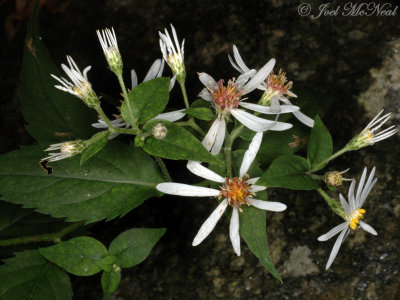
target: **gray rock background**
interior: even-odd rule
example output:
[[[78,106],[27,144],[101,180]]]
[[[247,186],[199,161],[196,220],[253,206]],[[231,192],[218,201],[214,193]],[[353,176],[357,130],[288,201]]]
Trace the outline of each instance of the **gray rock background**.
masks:
[[[293,92],[309,92],[322,102],[328,97],[336,98],[323,120],[333,135],[335,148],[338,149],[363,128],[382,107],[394,114],[390,124],[398,124],[400,91],[400,7],[394,17],[366,17],[322,16],[317,19],[299,16],[298,1],[181,1],[90,0],[86,1],[73,1],[63,13],[56,13],[44,8],[41,15],[42,35],[56,63],[64,62],[66,53],[72,55],[81,66],[93,65],[89,76],[96,89],[115,96],[118,91],[114,75],[108,71],[94,30],[108,26],[114,26],[126,68],[134,67],[141,80],[153,61],[160,56],[157,31],[173,23],[180,38],[186,38],[185,57],[188,74],[189,95],[192,100],[202,87],[195,72],[204,71],[218,78],[237,76],[226,60],[233,44],[237,45],[244,60],[251,67],[260,67],[271,57],[277,58],[277,68],[283,68],[294,83]],[[155,248],[147,260],[135,268],[124,270],[122,282],[113,299],[400,299],[399,254],[400,205],[398,192],[399,176],[399,136],[389,139],[355,153],[347,153],[329,165],[328,169],[342,170],[350,167],[349,177],[359,177],[364,166],[376,166],[379,180],[366,202],[366,221],[379,232],[376,238],[360,229],[346,239],[330,271],[324,269],[334,240],[319,244],[316,238],[340,222],[339,218],[333,215],[321,197],[312,192],[296,192],[272,189],[269,194],[270,199],[287,203],[288,209],[283,213],[269,213],[267,222],[268,238],[271,255],[283,279],[283,285],[271,277],[243,243],[242,257],[236,257],[232,251],[228,235],[228,220],[223,218],[208,239],[198,247],[191,247],[191,240],[205,219],[216,205],[213,199],[189,199],[170,197],[150,200],[124,218],[111,224],[100,223],[93,228],[94,235],[106,243],[120,232],[131,227],[168,227],[167,234]],[[23,120],[18,110],[16,87],[22,56],[22,48],[27,20],[21,20],[13,38],[1,37],[1,54],[1,153],[17,148],[18,144],[33,143],[23,127]],[[73,279],[75,299],[101,299],[100,276]],[[9,1],[2,4],[4,17],[13,12],[15,3]],[[176,181],[189,181],[187,173],[179,171],[172,174]],[[177,107],[181,105],[181,95],[175,90],[172,103]],[[331,1],[332,9],[344,5],[344,1]],[[319,3],[309,0],[315,15]],[[339,190],[346,193],[348,185]]]

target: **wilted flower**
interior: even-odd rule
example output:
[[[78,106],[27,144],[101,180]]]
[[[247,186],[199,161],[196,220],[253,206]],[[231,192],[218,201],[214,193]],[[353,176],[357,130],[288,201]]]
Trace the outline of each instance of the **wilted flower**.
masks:
[[[60,152],[56,153],[49,153],[49,156],[42,159],[43,160],[47,160],[50,162],[56,161],[76,155],[82,152],[87,146],[86,142],[81,140],[74,140],[76,141],[71,141],[60,143],[50,145],[49,148],[48,148],[43,151],[49,151],[60,150]]]
[[[366,212],[362,207],[369,193],[376,182],[378,178],[374,178],[375,166],[371,172],[366,183],[365,182],[367,171],[365,167],[362,175],[355,195],[354,194],[356,181],[352,181],[348,193],[348,203],[341,193],[339,196],[342,208],[340,215],[345,221],[331,230],[327,233],[318,237],[318,241],[325,241],[338,234],[340,234],[333,247],[326,266],[328,270],[335,258],[339,250],[342,243],[349,233],[350,229],[354,230],[358,228],[359,226],[366,231],[377,236],[377,232],[369,225],[361,220]]]
[[[107,28],[103,30],[97,30],[97,34],[102,48],[110,69],[115,73],[118,74],[122,73],[123,63],[122,58],[119,50],[115,32],[113,28],[109,29]]]
[[[176,77],[180,80],[184,80],[186,75],[184,61],[184,39],[181,45],[179,43],[175,29],[171,23],[172,32],[174,43],[172,40],[166,28],[165,30],[165,34],[159,32],[160,40],[160,46],[164,59],[170,67]]]
[[[291,124],[269,120],[258,117],[238,108],[240,106],[264,114],[276,114],[270,107],[251,103],[244,102],[242,96],[254,90],[268,75],[271,71],[275,63],[275,59],[272,59],[258,71],[250,70],[240,75],[237,80],[229,80],[226,86],[223,80],[217,82],[209,75],[205,73],[199,73],[199,79],[206,87],[200,92],[199,96],[208,101],[213,103],[217,111],[218,116],[212,125],[203,141],[203,145],[215,155],[220,152],[225,136],[226,126],[224,117],[230,114],[249,129],[258,132],[262,132],[268,130],[280,131],[292,128]],[[291,105],[285,105],[280,112],[292,112],[298,110],[298,107]]]
[[[328,172],[325,174],[325,178],[324,180],[326,184],[333,186],[338,186],[342,185],[342,182],[345,181],[352,181],[352,179],[343,178],[343,175],[341,175],[345,173],[350,169],[346,169],[346,170],[340,172],[338,171],[332,171]]]
[[[223,184],[220,190],[215,189],[184,184],[167,182],[158,184],[156,188],[160,191],[168,194],[193,197],[216,197],[223,199],[217,207],[203,224],[193,241],[192,245],[197,246],[209,235],[224,212],[229,204],[233,207],[230,225],[230,237],[235,253],[239,256],[240,252],[239,217],[239,212],[242,212],[242,205],[253,206],[263,210],[278,211],[282,211],[286,209],[286,205],[278,202],[272,202],[253,199],[257,192],[267,189],[267,187],[255,185],[258,178],[248,179],[247,173],[259,149],[262,139],[262,132],[256,134],[244,156],[240,169],[239,177],[229,178],[224,178],[200,164],[201,162],[189,161],[187,165],[188,169],[193,173],[205,179]]]
[[[279,101],[281,101],[287,105],[291,105],[291,102],[284,96],[286,95],[290,97],[298,97],[294,93],[290,91],[293,85],[292,81],[287,82],[287,78],[285,74],[281,69],[277,75],[271,72],[265,81],[260,82],[257,88],[265,91],[261,99],[261,103],[267,106],[271,105],[271,110],[276,113],[284,113],[283,105],[281,105]],[[233,49],[234,56],[235,62],[230,55],[228,57],[233,67],[242,74],[248,72],[250,69],[246,65],[242,59],[236,46],[234,44]],[[292,112],[295,117],[304,124],[309,127],[313,127],[314,121],[310,118],[298,110]]]
[[[52,74],[51,75],[52,77],[62,84],[62,86],[58,85],[55,85],[56,88],[74,95],[84,101],[86,105],[92,108],[97,108],[99,105],[99,101],[97,96],[93,90],[91,85],[87,77],[87,72],[91,69],[91,65],[85,68],[82,73],[74,61],[71,56],[67,56],[68,66],[61,64],[61,66],[64,71],[73,83],[62,77],[58,77]]]
[[[382,125],[390,119],[391,113],[389,113],[379,118],[383,111],[383,108],[364,129],[360,134],[355,137],[349,142],[347,146],[352,150],[357,150],[366,146],[372,145],[377,142],[381,141],[392,136],[399,131],[393,127],[395,127],[395,124],[377,133],[375,133]]]

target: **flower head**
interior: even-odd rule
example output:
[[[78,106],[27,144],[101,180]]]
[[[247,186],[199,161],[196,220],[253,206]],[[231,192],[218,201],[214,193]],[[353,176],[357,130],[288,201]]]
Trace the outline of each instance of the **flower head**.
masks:
[[[121,55],[119,50],[115,32],[113,28],[109,29],[107,28],[103,30],[97,30],[97,34],[102,48],[110,69],[115,73],[118,74],[122,72],[123,64]]]
[[[373,119],[363,130],[360,134],[355,137],[348,143],[348,147],[352,150],[357,150],[366,146],[372,145],[377,142],[381,141],[392,136],[393,135],[398,132],[398,129],[395,129],[395,124],[379,132],[375,132],[382,127],[384,123],[390,119],[391,113],[389,113],[381,117],[379,116],[383,113],[382,109]]]
[[[340,234],[333,247],[326,266],[328,270],[335,258],[339,250],[341,245],[351,230],[355,230],[359,227],[372,234],[377,236],[377,232],[368,224],[362,221],[366,212],[362,207],[369,193],[376,182],[378,178],[374,178],[375,166],[370,173],[367,182],[365,182],[367,173],[367,169],[365,167],[356,192],[354,195],[356,181],[352,181],[348,193],[348,203],[341,193],[339,196],[341,205],[341,210],[340,215],[345,221],[331,230],[327,233],[318,237],[318,241],[325,241],[338,234]]]
[[[99,104],[99,101],[97,96],[93,90],[91,85],[87,77],[87,72],[91,69],[91,65],[87,67],[81,72],[71,56],[67,56],[67,59],[69,66],[62,64],[61,66],[64,71],[67,75],[71,81],[71,82],[66,79],[62,77],[58,77],[52,74],[51,76],[63,85],[55,85],[55,87],[61,90],[69,93],[79,98],[85,102],[85,104],[92,108],[96,108]]]
[[[256,134],[244,156],[240,169],[238,177],[228,178],[224,178],[216,173],[201,165],[200,162],[189,161],[187,165],[188,169],[194,174],[206,179],[223,184],[219,190],[215,189],[184,184],[167,182],[158,184],[156,189],[164,193],[175,195],[195,197],[217,197],[222,200],[218,206],[203,224],[193,241],[192,245],[197,246],[209,235],[229,205],[232,207],[232,215],[230,225],[230,237],[234,251],[239,256],[240,252],[239,217],[239,212],[247,213],[242,209],[243,205],[249,206],[251,205],[260,209],[280,212],[286,209],[286,205],[278,202],[272,202],[254,199],[255,194],[267,188],[263,186],[255,185],[258,178],[248,179],[247,173],[257,153],[262,141],[262,132]]]
[[[294,93],[290,91],[293,85],[292,81],[288,82],[285,74],[281,69],[278,74],[274,74],[271,69],[270,75],[260,82],[258,84],[255,88],[265,91],[260,101],[263,106],[270,106],[270,111],[278,114],[286,112],[285,110],[285,106],[291,106],[291,101],[284,96],[297,97]],[[242,74],[246,73],[250,70],[244,62],[236,46],[234,44],[233,48],[234,60],[229,54],[228,58],[233,67]],[[293,115],[306,126],[313,127],[314,123],[312,119],[305,115],[297,109],[298,110],[292,111]],[[284,103],[284,105],[280,105],[280,101]]]
[[[325,177],[324,179],[325,183],[331,186],[338,186],[342,185],[342,182],[345,181],[352,181],[352,179],[343,178],[343,175],[341,175],[345,173],[350,169],[346,169],[346,170],[340,172],[338,171],[331,171],[326,173],[324,177]]]
[[[49,162],[56,161],[76,155],[82,152],[87,146],[86,142],[81,140],[74,140],[76,141],[71,141],[60,143],[50,145],[50,147],[43,151],[49,151],[60,150],[60,152],[56,153],[49,153],[49,156],[42,159],[43,160],[48,160]]]
[[[291,124],[264,119],[251,114],[239,108],[238,106],[264,114],[276,114],[270,107],[247,102],[243,101],[242,96],[247,94],[254,90],[268,76],[276,61],[272,59],[257,72],[254,70],[249,70],[245,73],[241,74],[237,79],[232,79],[225,85],[223,80],[216,81],[209,75],[205,73],[199,73],[199,79],[206,87],[200,92],[199,96],[208,101],[212,102],[217,112],[217,117],[212,125],[203,141],[203,145],[214,155],[220,152],[225,136],[225,117],[230,114],[249,129],[256,132],[262,132],[268,130],[280,131],[292,128]],[[282,112],[292,112],[298,110],[298,107],[291,105],[282,106]]]
[[[184,80],[186,75],[184,61],[184,39],[180,46],[177,35],[175,29],[171,23],[172,34],[174,40],[173,42],[166,28],[164,33],[159,32],[160,40],[160,46],[164,59],[170,67],[176,77],[180,80]]]
[[[157,123],[152,129],[152,135],[157,139],[163,139],[167,135],[168,129],[166,127],[163,123]]]

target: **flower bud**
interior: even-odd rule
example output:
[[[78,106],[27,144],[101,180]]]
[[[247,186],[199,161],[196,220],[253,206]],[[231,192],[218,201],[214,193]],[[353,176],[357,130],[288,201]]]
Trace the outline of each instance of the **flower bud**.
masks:
[[[110,69],[116,74],[121,74],[123,66],[122,58],[119,50],[115,33],[113,28],[109,29],[107,28],[101,31],[97,30],[97,34],[107,61]]]

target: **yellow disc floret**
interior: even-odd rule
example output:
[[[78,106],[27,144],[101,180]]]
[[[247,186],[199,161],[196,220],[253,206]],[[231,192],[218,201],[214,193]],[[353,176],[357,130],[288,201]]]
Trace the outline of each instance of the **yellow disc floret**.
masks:
[[[348,216],[349,226],[350,228],[354,230],[356,229],[360,221],[360,219],[363,219],[366,212],[366,210],[364,209],[358,209],[354,211]]]
[[[227,200],[230,205],[237,208],[241,211],[241,205],[245,204],[247,205],[251,205],[251,202],[247,198],[248,198],[253,196],[250,185],[247,184],[245,180],[247,178],[241,178],[236,177],[232,178],[225,178],[225,185],[221,189],[219,197],[220,199],[223,195]]]

